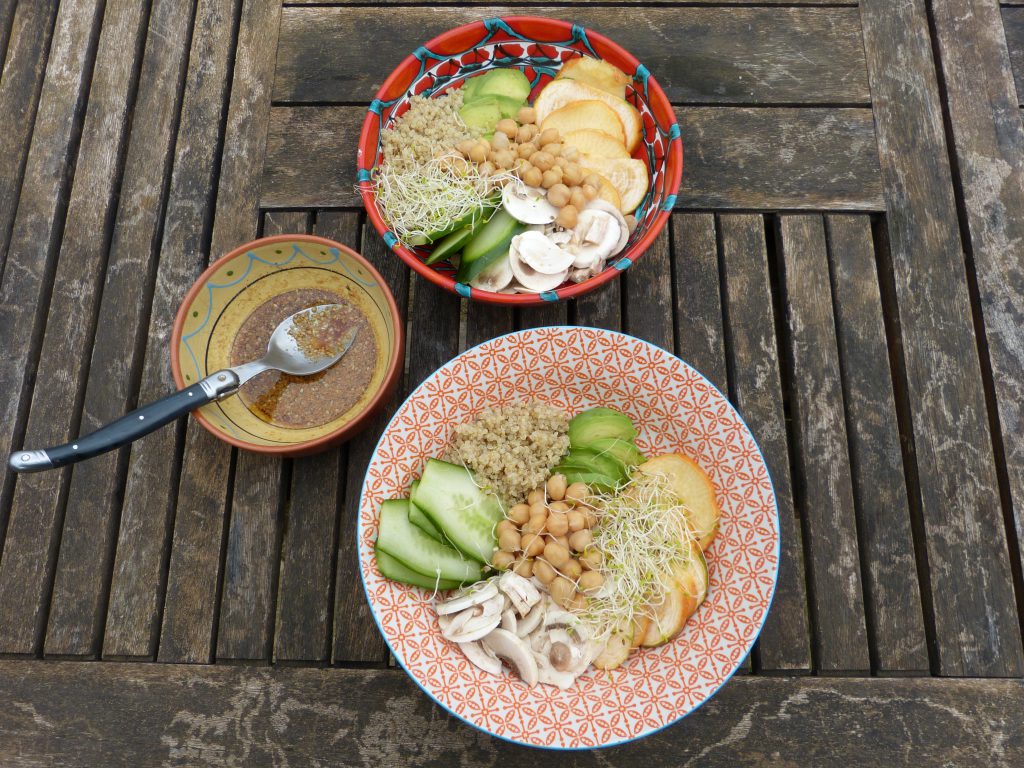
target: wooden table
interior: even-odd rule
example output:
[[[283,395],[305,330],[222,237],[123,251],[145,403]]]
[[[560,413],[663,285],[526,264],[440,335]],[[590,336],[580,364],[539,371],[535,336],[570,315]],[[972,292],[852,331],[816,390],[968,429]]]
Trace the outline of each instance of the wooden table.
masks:
[[[779,498],[783,557],[777,594],[764,632],[741,673],[699,712],[654,737],[610,751],[558,756],[515,747],[477,733],[436,708],[393,664],[369,614],[354,565],[355,501],[366,464],[386,417],[338,451],[284,462],[232,450],[190,420],[71,470],[3,479],[0,507],[0,764],[7,765],[751,765],[1024,765],[1024,577],[1024,128],[1024,3],[975,0],[697,2],[462,8],[452,4],[282,3],[270,0],[3,0],[0,4],[0,116],[0,450],[62,442],[172,388],[167,344],[177,303],[207,262],[257,234],[308,230],[356,246],[384,272],[409,323],[410,358],[399,397],[463,348],[504,331],[540,324],[575,323],[622,329],[680,354],[731,396],[764,450]],[[651,251],[611,287],[572,303],[515,312],[462,301],[409,274],[366,223],[354,191],[354,149],[366,102],[399,59],[433,34],[470,19],[523,12],[568,18],[609,35],[648,64],[676,106],[687,158],[676,214]]]

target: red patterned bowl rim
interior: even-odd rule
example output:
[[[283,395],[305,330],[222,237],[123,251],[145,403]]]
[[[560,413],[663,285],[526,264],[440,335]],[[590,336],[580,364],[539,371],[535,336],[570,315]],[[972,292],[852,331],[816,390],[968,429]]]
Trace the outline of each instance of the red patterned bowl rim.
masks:
[[[368,462],[368,469],[361,486],[357,514],[356,556],[362,585],[375,624],[399,665],[413,681],[436,705],[476,730],[510,743],[531,748],[562,752],[587,751],[623,745],[652,735],[680,722],[712,699],[735,674],[749,654],[760,635],[772,606],[778,585],[781,549],[781,530],[777,497],[767,462],[749,426],[736,408],[715,384],[681,358],[647,341],[623,332],[587,326],[538,326],[533,328],[510,332],[487,340],[464,351],[437,369],[414,389],[399,406],[383,431]],[[584,331],[624,338],[644,345],[681,363],[724,401],[753,444],[758,461],[765,467],[770,494],[775,533],[773,551],[775,565],[771,573],[771,585],[758,626],[751,636],[746,651],[708,694],[687,711],[658,726],[637,734],[593,745],[551,745],[526,742],[487,728],[456,711],[445,703],[406,667],[405,661],[398,649],[393,646],[384,628],[361,565],[362,555],[361,547],[363,522],[361,513],[362,503],[368,492],[369,471],[386,438],[407,405],[434,379],[455,367],[461,359],[471,354],[481,347],[506,339],[545,331],[550,332]]]
[[[395,240],[378,211],[370,183],[362,178],[358,183],[359,193],[369,219],[394,253],[415,271],[432,283],[461,296],[487,303],[527,306],[536,306],[583,295],[618,277],[624,269],[636,262],[652,244],[669,220],[675,199],[681,184],[683,165],[683,147],[677,124],[673,121],[665,159],[667,173],[664,190],[666,201],[639,240],[616,257],[616,266],[610,265],[599,274],[580,283],[561,287],[543,297],[537,294],[506,294],[470,289],[427,265],[408,248]],[[548,17],[516,15],[496,17],[506,23],[539,22],[559,30],[570,32],[576,27],[583,29],[587,38],[609,49],[630,65],[634,73],[645,71],[649,102],[665,114],[674,115],[670,101],[656,80],[630,52],[607,37],[581,25]],[[357,172],[361,175],[373,166],[364,167],[364,158],[376,159],[376,150],[371,145],[371,132],[376,115],[368,110],[361,129],[357,154]],[[386,79],[374,97],[375,102],[382,99],[401,78],[419,62],[411,52],[399,64]],[[421,47],[432,48],[475,28],[486,29],[485,24],[495,19],[485,19],[454,27],[428,41]]]

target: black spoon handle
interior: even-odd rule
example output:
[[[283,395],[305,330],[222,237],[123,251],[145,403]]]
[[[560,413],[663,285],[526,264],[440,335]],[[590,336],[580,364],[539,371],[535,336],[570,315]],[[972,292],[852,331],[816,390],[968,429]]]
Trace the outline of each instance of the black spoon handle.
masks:
[[[20,450],[13,453],[9,460],[9,467],[16,472],[33,472],[63,466],[96,456],[127,444],[187,414],[193,410],[235,392],[239,385],[239,378],[230,368],[212,374],[194,385],[149,404],[69,443],[40,450]]]

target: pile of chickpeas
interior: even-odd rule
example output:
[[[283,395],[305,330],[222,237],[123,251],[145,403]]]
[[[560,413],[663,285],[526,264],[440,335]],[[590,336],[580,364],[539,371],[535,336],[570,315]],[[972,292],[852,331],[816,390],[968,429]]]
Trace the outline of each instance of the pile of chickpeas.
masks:
[[[605,580],[599,570],[603,561],[602,554],[593,544],[592,528],[597,524],[597,516],[587,501],[590,496],[588,487],[583,483],[568,484],[565,475],[556,474],[549,477],[543,486],[529,492],[526,502],[514,505],[497,527],[498,548],[491,561],[498,570],[511,570],[527,578],[533,576],[546,585],[554,601],[567,610],[581,610],[586,607],[586,596],[599,589]]]
[[[468,160],[476,164],[481,174],[490,175],[499,170],[511,171],[528,186],[545,189],[548,202],[560,210],[555,223],[569,229],[576,226],[578,214],[589,201],[597,197],[602,182],[597,173],[587,173],[579,162],[580,154],[575,147],[563,144],[558,130],[552,127],[542,131],[536,123],[536,111],[531,107],[522,107],[517,115],[517,119],[505,118],[497,123],[492,139],[468,139],[457,145],[457,150]]]

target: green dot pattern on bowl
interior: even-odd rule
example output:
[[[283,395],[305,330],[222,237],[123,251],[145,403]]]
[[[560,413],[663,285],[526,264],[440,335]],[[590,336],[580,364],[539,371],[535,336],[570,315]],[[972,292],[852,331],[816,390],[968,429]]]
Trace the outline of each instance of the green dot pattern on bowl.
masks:
[[[226,275],[229,277],[233,276],[234,272],[233,270],[228,270],[227,272],[226,270]]]
[[[199,315],[198,311],[193,311],[193,317],[198,317]]]

